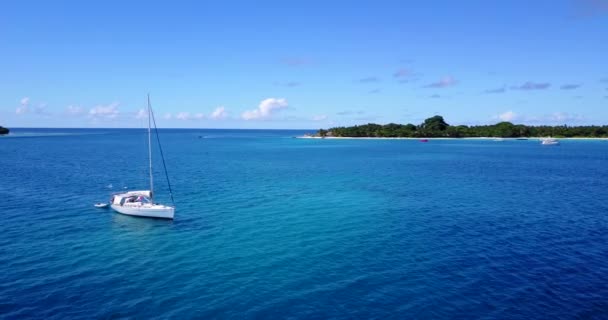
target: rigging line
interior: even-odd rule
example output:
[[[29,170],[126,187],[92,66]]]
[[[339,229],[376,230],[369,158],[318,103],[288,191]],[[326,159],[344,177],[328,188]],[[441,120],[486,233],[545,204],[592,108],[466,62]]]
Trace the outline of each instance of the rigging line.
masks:
[[[141,181],[146,181],[146,179],[149,179],[149,173],[148,162],[145,155],[148,155],[148,143],[147,134],[143,133],[141,136],[142,142],[141,144],[142,148],[141,152],[139,155],[140,159],[138,159],[138,163],[140,163],[139,172]],[[144,130],[147,126],[145,117],[140,120],[140,127]]]
[[[149,171],[150,193],[150,199],[153,203],[154,198],[153,179],[153,174],[152,153],[151,134],[150,125],[151,127],[150,114],[151,108],[150,104],[150,100],[149,93],[147,97],[148,107],[148,111],[147,109],[148,115],[148,131],[147,129],[148,135],[148,151],[149,167]]]
[[[158,131],[155,120],[154,113],[150,105],[150,108],[151,118],[153,122],[157,140],[158,143],[165,174],[167,181],[170,195],[173,206],[175,206],[172,190],[169,178],[165,161],[162,147],[159,136]]]

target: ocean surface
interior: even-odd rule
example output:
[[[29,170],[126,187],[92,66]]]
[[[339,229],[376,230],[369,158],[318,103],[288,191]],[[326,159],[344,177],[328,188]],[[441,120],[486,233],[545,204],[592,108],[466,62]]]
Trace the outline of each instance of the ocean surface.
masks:
[[[0,137],[0,318],[75,319],[79,318],[324,319],[608,319],[608,141],[564,141],[558,146],[543,146],[537,141],[432,140],[425,144],[415,140],[350,140],[292,139],[307,131],[256,130],[159,130],[177,207],[174,221],[130,217],[93,207],[94,202],[107,201],[111,192],[147,188],[146,134],[140,129],[13,129],[11,136]],[[171,203],[157,149],[154,163],[158,202]]]

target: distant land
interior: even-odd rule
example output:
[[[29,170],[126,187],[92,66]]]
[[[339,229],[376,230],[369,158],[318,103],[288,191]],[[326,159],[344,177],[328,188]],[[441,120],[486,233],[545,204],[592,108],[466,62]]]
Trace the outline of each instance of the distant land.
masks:
[[[393,138],[403,137],[418,138],[432,138],[436,137],[453,138],[484,137],[517,138],[540,137],[573,138],[608,138],[608,126],[537,126],[517,125],[510,122],[501,122],[491,125],[468,126],[464,125],[452,126],[445,122],[442,116],[438,115],[426,119],[423,123],[418,125],[389,123],[384,125],[369,123],[369,124],[346,127],[336,127],[328,129],[321,129],[311,136],[318,137],[330,137]]]
[[[0,135],[8,134],[10,131],[9,129],[4,127],[0,126]]]

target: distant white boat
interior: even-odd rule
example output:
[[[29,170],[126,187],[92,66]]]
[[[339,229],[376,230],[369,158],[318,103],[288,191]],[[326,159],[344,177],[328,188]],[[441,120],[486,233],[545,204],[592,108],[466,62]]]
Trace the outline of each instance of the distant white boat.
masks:
[[[501,142],[506,140],[503,138],[495,138],[494,141]]]
[[[110,205],[107,203],[97,203],[93,205],[97,208],[106,208]]]
[[[551,138],[543,138],[545,139],[541,139],[541,144],[544,145],[559,145],[559,141],[557,139]]]
[[[134,216],[171,219],[174,218],[175,207],[156,203],[154,201],[152,159],[151,124],[153,121],[157,137],[158,135],[153,112],[151,108],[149,94],[148,97],[148,148],[149,170],[149,176],[150,190],[127,191],[122,193],[114,194],[110,201],[111,208],[116,211],[122,214]],[[173,199],[171,188],[168,177],[161,146],[159,140],[159,146],[165,172],[172,201]]]

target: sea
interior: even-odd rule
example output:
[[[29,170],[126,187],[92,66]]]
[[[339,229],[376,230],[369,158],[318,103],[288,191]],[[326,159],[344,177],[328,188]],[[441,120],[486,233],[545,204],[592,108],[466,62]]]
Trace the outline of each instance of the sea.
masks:
[[[176,210],[174,221],[137,218],[94,207],[94,203],[107,201],[113,192],[149,188],[146,132],[141,129],[13,129],[9,136],[0,137],[0,319],[121,319],[608,319],[608,140],[562,140],[559,146],[542,146],[538,140],[431,140],[425,144],[417,140],[294,139],[310,130],[241,130],[159,129],[167,176],[155,136],[153,157],[155,201],[172,204],[166,176],[170,182]]]

